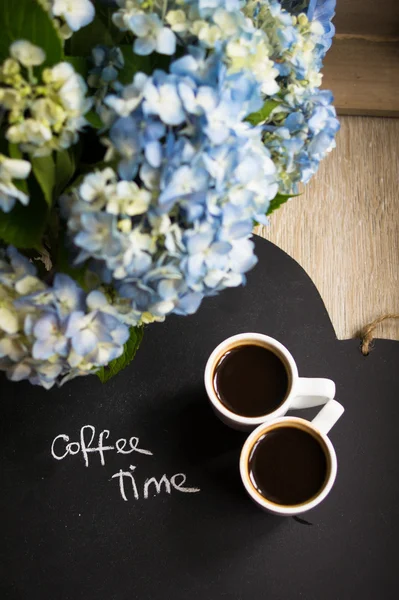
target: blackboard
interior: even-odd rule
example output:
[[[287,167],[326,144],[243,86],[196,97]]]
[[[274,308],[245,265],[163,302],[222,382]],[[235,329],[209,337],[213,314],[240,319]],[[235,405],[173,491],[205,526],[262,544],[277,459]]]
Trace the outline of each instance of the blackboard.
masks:
[[[0,379],[1,470],[2,480],[0,512],[2,526],[0,596],[3,600],[156,600],[277,599],[336,600],[396,598],[398,585],[397,546],[399,539],[399,445],[398,342],[377,340],[374,351],[364,358],[359,349],[359,340],[338,341],[316,288],[300,266],[271,243],[256,239],[259,264],[249,275],[247,287],[231,290],[205,302],[196,316],[168,318],[165,323],[148,327],[141,347],[132,365],[104,386],[94,376],[75,380],[61,389],[48,391]],[[248,499],[239,480],[238,459],[245,434],[228,429],[215,418],[207,402],[203,386],[203,368],[212,349],[227,336],[244,331],[261,331],[279,339],[295,355],[301,376],[328,376],[337,382],[337,398],[347,410],[330,435],[338,455],[338,477],[332,492],[323,504],[305,515],[303,521],[265,514]],[[70,444],[78,441],[82,426],[95,427],[95,444],[102,430],[104,445],[114,445],[118,439],[133,437],[131,454],[104,451],[104,466],[98,452],[70,455],[56,461],[50,448],[57,435],[68,436]],[[126,476],[125,501],[121,494],[119,471],[134,474],[138,500],[131,480]],[[158,493],[155,484],[148,485],[145,499],[145,479],[167,477]],[[54,453],[62,456],[67,440],[58,437]],[[302,416],[312,416],[314,411],[301,411]]]

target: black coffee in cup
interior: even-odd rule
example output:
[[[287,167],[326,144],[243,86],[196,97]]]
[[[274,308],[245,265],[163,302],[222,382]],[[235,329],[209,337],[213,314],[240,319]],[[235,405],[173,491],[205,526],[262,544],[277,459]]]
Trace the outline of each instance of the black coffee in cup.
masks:
[[[287,506],[293,506],[305,503],[318,495],[327,481],[329,470],[329,462],[323,441],[309,430],[295,424],[277,424],[266,431],[255,443],[250,454],[248,466],[250,479],[252,484],[262,497],[278,505]]]
[[[245,344],[235,346],[227,351],[219,360],[213,373],[213,386],[218,399],[231,411],[244,417],[257,417],[271,413],[280,406],[288,394],[290,385],[290,379],[285,364],[282,359],[265,346],[253,344]]]

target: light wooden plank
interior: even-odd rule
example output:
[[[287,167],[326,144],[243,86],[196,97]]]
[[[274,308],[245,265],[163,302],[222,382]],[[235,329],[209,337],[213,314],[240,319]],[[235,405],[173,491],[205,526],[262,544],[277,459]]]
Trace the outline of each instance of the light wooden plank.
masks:
[[[399,120],[356,117],[344,117],[341,121],[342,128],[337,140],[337,148],[324,162],[317,175],[308,186],[304,195],[294,199],[271,216],[269,227],[259,228],[261,233],[296,259],[311,276],[325,303],[338,337],[342,339],[353,337],[360,328],[380,314],[399,311]],[[399,322],[386,322],[377,330],[377,337],[399,338]]]
[[[335,26],[338,33],[347,33],[364,36],[397,37],[399,33],[399,4],[398,0],[360,0],[337,0],[336,15],[334,21]]]
[[[347,114],[383,116],[399,116],[399,42],[393,42],[371,41],[367,39],[341,37],[337,36],[325,60],[324,70],[323,87],[333,91],[335,98],[335,104],[339,114]]]

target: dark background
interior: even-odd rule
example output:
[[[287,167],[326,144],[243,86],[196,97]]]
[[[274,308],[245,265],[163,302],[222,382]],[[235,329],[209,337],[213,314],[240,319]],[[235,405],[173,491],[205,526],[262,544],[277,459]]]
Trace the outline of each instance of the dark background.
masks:
[[[257,253],[261,262],[249,276],[248,285],[206,301],[196,316],[170,319],[147,328],[141,348],[131,366],[104,386],[94,376],[80,379],[50,392],[0,379],[1,492],[0,496],[1,544],[0,598],[14,600],[162,600],[270,599],[275,600],[368,600],[397,598],[398,576],[397,548],[399,537],[399,445],[398,342],[378,340],[367,358],[360,353],[358,340],[338,341],[317,291],[301,267],[271,243],[257,239]],[[297,362],[301,376],[328,376],[337,382],[337,398],[347,410],[330,434],[338,456],[338,474],[335,486],[323,504],[303,516],[305,521],[272,516],[262,512],[246,495],[239,479],[238,460],[245,434],[232,431],[220,423],[210,410],[203,386],[203,371],[208,355],[226,336],[252,330],[276,337],[289,348]],[[98,454],[89,455],[90,466],[86,468],[81,454],[56,461],[50,451],[52,440],[61,433],[78,442],[80,427],[89,424],[96,427],[96,441],[101,430],[109,428],[111,445],[120,437],[139,436],[140,445],[155,455],[105,453],[106,466],[101,466]],[[127,484],[128,503],[123,501],[113,474],[134,464],[139,488],[147,477],[186,473],[186,485],[201,488],[200,494],[185,494],[174,491],[135,501]],[[317,411],[300,411],[301,416],[312,417]]]

